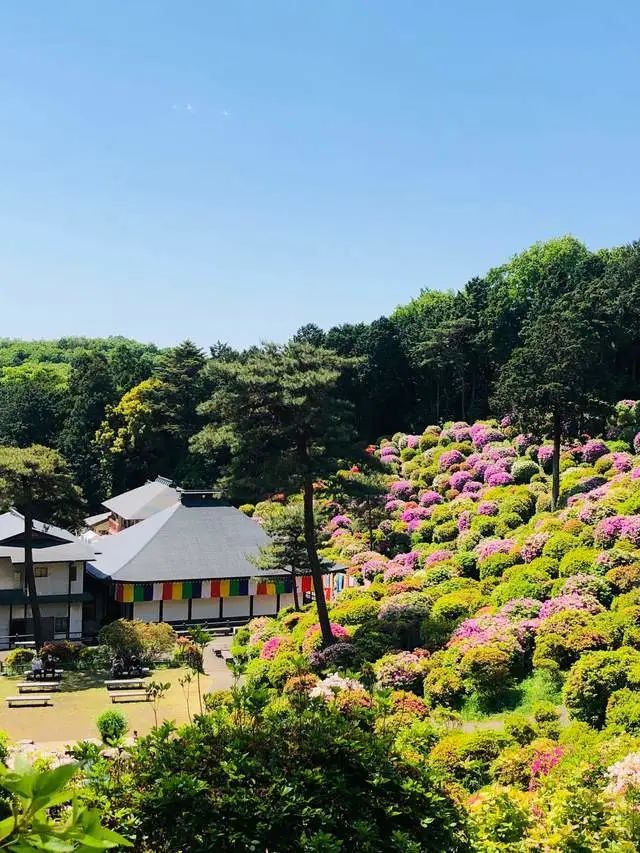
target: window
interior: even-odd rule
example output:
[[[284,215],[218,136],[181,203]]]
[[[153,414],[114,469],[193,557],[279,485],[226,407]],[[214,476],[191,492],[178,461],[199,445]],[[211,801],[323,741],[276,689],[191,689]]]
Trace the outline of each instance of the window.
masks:
[[[69,563],[69,582],[74,583],[77,579],[77,568],[75,563]]]
[[[48,577],[48,566],[34,566],[34,577],[39,578]]]
[[[55,617],[54,622],[54,633],[68,633],[69,622],[67,617]]]

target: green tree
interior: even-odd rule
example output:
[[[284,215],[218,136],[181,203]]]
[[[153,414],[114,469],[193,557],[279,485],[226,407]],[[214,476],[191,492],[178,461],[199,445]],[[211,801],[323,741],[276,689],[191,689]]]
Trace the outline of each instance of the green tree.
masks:
[[[114,402],[115,394],[110,366],[104,353],[87,351],[74,360],[70,373],[71,404],[58,440],[57,446],[69,462],[76,481],[83,489],[89,503],[94,508],[104,496],[101,480],[100,461],[99,451],[95,443],[95,435],[104,417],[107,406]]]
[[[202,431],[194,445],[199,452],[216,452],[221,445],[227,445],[232,452],[224,483],[234,492],[258,492],[303,490],[304,535],[323,640],[327,645],[333,642],[323,590],[322,571],[317,549],[314,509],[314,481],[335,467],[335,457],[343,451],[352,437],[351,407],[337,395],[337,386],[343,371],[354,366],[353,360],[341,357],[334,352],[305,343],[292,342],[284,346],[268,344],[248,356],[243,362],[219,363],[216,368],[219,384],[210,401],[202,407],[203,414],[211,419],[211,424]]]
[[[160,400],[164,390],[161,380],[151,378],[145,380],[124,394],[117,404],[107,408],[105,417],[95,435],[95,444],[99,451],[103,475],[112,490],[117,491],[140,485],[145,479],[161,473],[166,474],[165,465],[168,455],[168,439]]]
[[[348,469],[339,469],[331,480],[331,489],[335,497],[351,516],[355,518],[367,532],[370,549],[374,550],[374,530],[385,517],[384,508],[384,500],[388,490],[388,479],[384,474],[360,465],[355,465]]]
[[[197,410],[199,404],[205,400],[207,395],[206,374],[203,369],[206,363],[203,351],[192,342],[187,340],[168,351],[159,360],[153,376],[162,383],[157,387],[156,402],[160,421],[167,444],[167,470],[172,477],[183,485],[199,486],[199,472],[193,470],[193,458],[189,453],[189,441],[204,424]]]
[[[574,297],[565,297],[547,306],[524,325],[521,345],[514,351],[501,372],[494,396],[494,405],[498,411],[511,413],[523,430],[540,434],[550,433],[553,439],[552,508],[557,507],[560,488],[560,453],[562,437],[578,430],[587,417],[603,416],[608,408],[602,399],[603,380],[601,352],[603,348],[598,329],[592,321],[588,310]]]
[[[22,447],[35,443],[50,444],[56,440],[65,415],[65,406],[68,400],[67,379],[68,371],[56,369],[63,366],[28,362],[19,366],[2,368],[0,379],[0,444],[11,444]]]
[[[83,503],[80,489],[74,485],[67,461],[56,451],[40,445],[34,445],[27,448],[0,447],[0,504],[15,506],[24,516],[24,566],[28,597],[33,618],[35,643],[38,650],[42,646],[43,640],[40,611],[33,565],[33,523],[37,513],[43,520],[64,525],[74,525],[82,519]]]
[[[305,541],[304,528],[304,510],[302,502],[294,501],[283,505],[275,504],[272,511],[263,518],[262,525],[271,540],[270,544],[261,547],[257,556],[248,557],[259,569],[266,572],[283,571],[288,572],[291,576],[293,584],[294,605],[296,610],[300,609],[299,597],[296,580],[298,576],[311,574],[311,567]],[[323,572],[332,565],[319,557]]]

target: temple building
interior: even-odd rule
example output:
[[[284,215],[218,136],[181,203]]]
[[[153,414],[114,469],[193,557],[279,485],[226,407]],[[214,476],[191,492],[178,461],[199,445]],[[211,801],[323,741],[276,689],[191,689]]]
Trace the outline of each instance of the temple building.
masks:
[[[92,617],[92,597],[84,588],[86,562],[93,557],[93,550],[89,545],[68,531],[35,520],[32,527],[32,540],[34,573],[42,620],[43,635],[45,639],[82,639],[84,610]],[[17,639],[32,639],[33,623],[25,586],[24,557],[25,520],[20,513],[13,509],[0,515],[0,648],[7,648]]]
[[[260,526],[237,509],[220,500],[211,491],[190,491],[178,489],[173,503],[113,535],[103,536],[91,542],[96,555],[87,564],[89,586],[96,599],[96,622],[119,617],[175,623],[184,623],[200,621],[241,623],[257,615],[276,615],[280,609],[293,604],[292,576],[284,569],[263,576],[249,558],[270,541]],[[296,577],[301,599],[313,589],[310,576]],[[326,575],[327,598],[333,590],[335,571]]]

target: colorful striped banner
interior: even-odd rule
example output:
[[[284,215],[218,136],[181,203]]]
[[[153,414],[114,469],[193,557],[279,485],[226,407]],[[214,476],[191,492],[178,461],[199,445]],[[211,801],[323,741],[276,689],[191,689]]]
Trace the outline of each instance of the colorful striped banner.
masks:
[[[121,603],[134,603],[150,601],[162,601],[197,599],[212,599],[254,595],[266,595],[273,596],[293,593],[293,580],[290,576],[273,580],[263,580],[243,578],[222,579],[218,580],[133,583],[116,583],[114,591],[115,600]],[[339,575],[334,585],[330,575],[323,578],[325,595],[342,589],[344,581]],[[313,584],[311,576],[303,576],[295,578],[299,593],[308,593],[313,591]]]

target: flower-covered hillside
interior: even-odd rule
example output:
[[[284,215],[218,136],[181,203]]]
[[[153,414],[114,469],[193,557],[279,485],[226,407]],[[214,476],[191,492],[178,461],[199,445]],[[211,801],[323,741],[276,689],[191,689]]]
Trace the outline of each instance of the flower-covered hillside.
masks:
[[[557,820],[557,786],[584,785],[585,760],[594,774],[587,786],[598,805],[601,826],[621,819],[627,790],[640,791],[638,780],[625,783],[640,751],[640,700],[634,691],[640,686],[640,472],[639,403],[623,400],[605,438],[583,436],[562,448],[560,509],[550,513],[550,445],[516,432],[508,420],[428,426],[421,435],[397,434],[368,451],[384,465],[383,495],[340,501],[324,494],[332,509],[324,531],[324,556],[346,565],[350,586],[329,605],[335,644],[322,649],[314,606],[254,621],[238,635],[233,651],[246,665],[247,680],[288,693],[302,689],[317,697],[333,697],[347,713],[365,712],[395,720],[403,746],[445,774],[463,798],[482,835],[486,813],[502,809],[523,838],[534,831],[535,808],[545,815],[547,834]],[[522,713],[504,717],[513,707]]]

